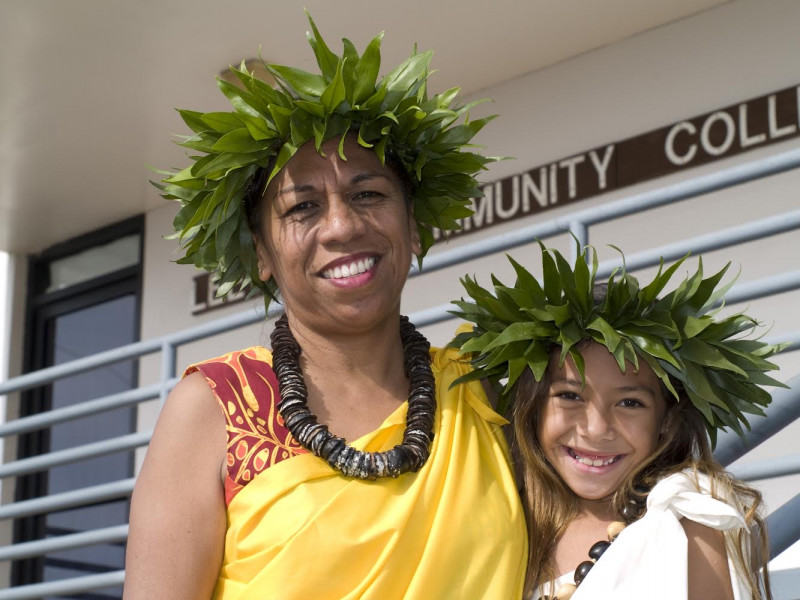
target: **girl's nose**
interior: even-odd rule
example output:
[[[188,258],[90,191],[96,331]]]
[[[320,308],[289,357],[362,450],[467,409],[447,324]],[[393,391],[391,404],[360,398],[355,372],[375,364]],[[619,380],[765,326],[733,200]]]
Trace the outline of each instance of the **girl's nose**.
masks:
[[[581,434],[588,439],[595,440],[609,440],[614,438],[615,434],[613,418],[609,410],[605,410],[590,403],[586,408],[581,429]]]

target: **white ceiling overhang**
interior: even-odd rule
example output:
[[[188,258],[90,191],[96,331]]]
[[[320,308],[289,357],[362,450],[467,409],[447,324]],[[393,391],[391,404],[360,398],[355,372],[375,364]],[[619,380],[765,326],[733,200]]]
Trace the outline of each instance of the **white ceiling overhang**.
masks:
[[[146,166],[185,167],[182,151],[171,143],[171,133],[187,133],[173,107],[224,111],[228,105],[213,83],[214,73],[260,52],[267,60],[313,70],[316,66],[304,36],[308,28],[301,6],[307,6],[329,44],[338,50],[338,38],[349,37],[360,50],[372,36],[385,29],[383,55],[386,66],[395,64],[407,56],[416,41],[421,49],[434,49],[435,84],[440,90],[459,84],[465,93],[477,91],[721,4],[727,0],[494,0],[490,2],[411,0],[390,3],[376,0],[235,1],[183,0],[160,1],[82,0],[27,0],[23,2],[5,1],[0,10],[0,251],[35,253],[53,244],[147,210],[163,202],[147,181],[155,175]]]

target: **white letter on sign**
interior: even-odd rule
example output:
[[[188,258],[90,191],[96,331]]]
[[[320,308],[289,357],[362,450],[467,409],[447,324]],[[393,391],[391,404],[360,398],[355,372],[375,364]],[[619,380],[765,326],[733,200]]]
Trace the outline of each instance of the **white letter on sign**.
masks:
[[[685,131],[692,136],[696,134],[696,129],[694,125],[688,121],[684,121],[673,126],[667,136],[665,144],[665,152],[668,159],[672,164],[680,166],[686,164],[692,160],[696,154],[697,148],[696,144],[690,144],[688,151],[682,156],[677,155],[674,148],[675,139],[679,132]]]

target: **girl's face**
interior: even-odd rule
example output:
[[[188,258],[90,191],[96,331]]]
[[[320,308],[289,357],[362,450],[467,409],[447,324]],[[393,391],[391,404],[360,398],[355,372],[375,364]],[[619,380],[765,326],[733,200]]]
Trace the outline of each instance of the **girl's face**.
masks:
[[[569,357],[562,368],[558,366],[558,353],[553,357],[548,368],[551,385],[541,408],[537,434],[540,445],[548,460],[569,488],[584,501],[608,501],[629,474],[655,450],[666,412],[666,403],[658,377],[644,361],[640,359],[638,373],[629,362],[625,373],[621,372],[614,358],[604,346],[593,342],[580,349],[585,362],[585,385],[581,384],[580,374]]]
[[[346,332],[367,328],[388,317],[397,318],[401,292],[409,271],[412,255],[420,252],[417,229],[397,178],[391,169],[381,164],[374,151],[360,147],[353,136],[348,134],[344,146],[347,161],[342,160],[337,153],[338,138],[324,142],[321,155],[310,142],[301,147],[268,186],[264,200],[266,204],[259,237],[256,241],[262,280],[274,275],[290,317],[318,332],[341,329]]]

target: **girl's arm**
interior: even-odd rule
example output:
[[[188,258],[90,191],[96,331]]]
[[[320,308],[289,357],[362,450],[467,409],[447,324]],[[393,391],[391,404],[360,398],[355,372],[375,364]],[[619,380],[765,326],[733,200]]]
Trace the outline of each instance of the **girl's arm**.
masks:
[[[168,397],[159,418],[132,496],[129,537],[127,547],[124,600],[197,600],[211,597],[222,561],[226,523],[223,485],[225,472],[226,438],[224,416],[202,374],[195,372],[179,382]]]
[[[733,600],[734,598],[726,551],[724,534],[720,531],[685,518],[680,521],[687,536],[688,546],[688,600]]]

